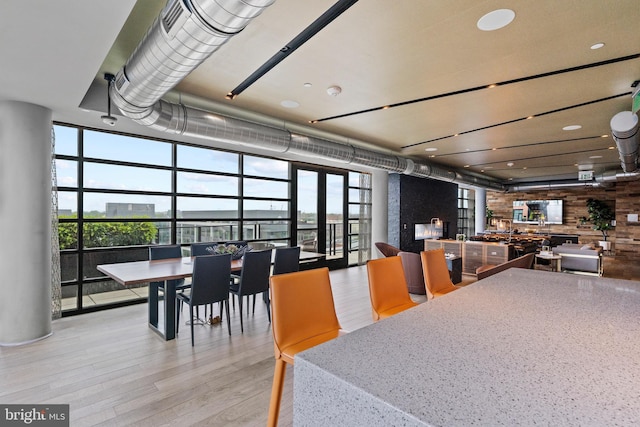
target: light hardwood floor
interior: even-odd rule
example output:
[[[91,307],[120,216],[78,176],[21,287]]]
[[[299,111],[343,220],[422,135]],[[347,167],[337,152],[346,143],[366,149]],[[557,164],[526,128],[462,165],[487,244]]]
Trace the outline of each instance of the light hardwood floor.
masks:
[[[191,348],[189,327],[181,324],[178,339],[166,343],[147,327],[147,305],[143,304],[60,319],[53,322],[53,336],[29,345],[11,348],[0,348],[0,403],[70,403],[71,426],[159,426],[163,425],[266,426],[274,364],[272,335],[264,304],[257,304],[255,316],[244,317],[244,334],[240,333],[238,308],[231,316],[232,336],[228,336],[226,324],[195,326],[195,347]],[[372,323],[365,267],[355,267],[331,273],[336,310],[343,329],[354,330]],[[292,425],[292,369],[288,368],[280,419],[280,426]]]

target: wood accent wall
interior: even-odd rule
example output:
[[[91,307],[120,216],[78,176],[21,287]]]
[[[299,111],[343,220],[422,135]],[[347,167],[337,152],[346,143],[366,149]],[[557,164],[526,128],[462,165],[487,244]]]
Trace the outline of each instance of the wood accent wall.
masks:
[[[609,187],[603,188],[597,187],[572,188],[552,190],[505,193],[487,191],[487,207],[493,211],[495,216],[506,218],[511,218],[512,212],[512,202],[516,200],[538,200],[563,199],[563,225],[546,225],[542,231],[553,233],[579,234],[579,243],[587,243],[596,242],[602,239],[601,232],[593,230],[591,223],[580,224],[579,218],[587,215],[586,200],[590,198],[602,200],[614,209],[616,216],[616,226],[608,232],[608,240],[613,243],[616,258],[637,262],[640,251],[640,223],[628,223],[627,214],[640,214],[640,180],[624,182],[620,181]],[[523,232],[525,227],[537,229],[539,227],[522,224],[513,226]]]

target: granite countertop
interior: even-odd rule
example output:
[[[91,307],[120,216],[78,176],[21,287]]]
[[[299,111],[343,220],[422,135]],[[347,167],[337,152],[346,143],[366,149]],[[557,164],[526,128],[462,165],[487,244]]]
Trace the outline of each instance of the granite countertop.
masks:
[[[488,425],[640,425],[640,282],[635,282],[521,269],[510,269],[394,316],[302,353],[296,357],[294,380],[294,425],[445,425],[449,426]]]

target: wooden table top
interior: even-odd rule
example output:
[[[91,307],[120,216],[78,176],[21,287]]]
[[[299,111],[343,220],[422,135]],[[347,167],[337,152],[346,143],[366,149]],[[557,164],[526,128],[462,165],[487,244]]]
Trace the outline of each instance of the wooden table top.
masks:
[[[193,268],[191,257],[169,259],[140,261],[98,265],[97,270],[105,274],[123,285],[130,285],[149,282],[172,280],[191,277]],[[311,252],[301,251],[300,256],[300,261],[319,259],[325,257],[325,254]],[[236,272],[242,270],[242,259],[238,260],[232,260],[231,265],[231,270]]]

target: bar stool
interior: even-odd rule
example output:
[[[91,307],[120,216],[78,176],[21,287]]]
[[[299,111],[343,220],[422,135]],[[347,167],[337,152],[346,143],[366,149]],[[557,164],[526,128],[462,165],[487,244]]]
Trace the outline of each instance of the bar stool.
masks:
[[[273,426],[277,425],[287,363],[293,365],[295,354],[335,338],[345,333],[339,324],[335,310],[328,268],[315,269],[271,276],[270,280],[272,313],[272,329],[274,341],[274,349],[276,361],[267,426]]]

